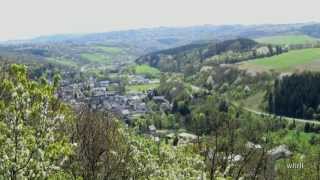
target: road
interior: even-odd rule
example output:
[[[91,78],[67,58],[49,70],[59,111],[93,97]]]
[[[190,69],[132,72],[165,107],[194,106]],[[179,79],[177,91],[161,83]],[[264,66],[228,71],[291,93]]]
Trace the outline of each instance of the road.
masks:
[[[284,119],[290,122],[294,121],[302,123],[309,123],[320,124],[320,121],[312,120],[299,119],[295,118],[288,117],[282,116],[276,116],[276,117]],[[248,108],[244,108],[245,110],[258,115],[273,116],[275,115],[273,114],[272,114],[256,111]]]

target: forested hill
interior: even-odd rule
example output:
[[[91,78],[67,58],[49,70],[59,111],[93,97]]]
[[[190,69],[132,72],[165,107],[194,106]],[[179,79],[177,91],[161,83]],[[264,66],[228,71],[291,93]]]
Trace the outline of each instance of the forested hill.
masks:
[[[304,34],[308,35],[312,37],[320,38],[320,24],[313,24],[311,25],[303,26],[300,31]]]
[[[50,44],[54,43],[63,44],[81,45],[96,44],[101,44],[136,47],[143,52],[149,52],[162,50],[167,48],[171,48],[180,46],[197,41],[218,39],[221,40],[226,40],[239,37],[252,38],[258,38],[270,36],[289,34],[301,34],[319,37],[319,28],[314,28],[314,26],[320,27],[319,23],[300,23],[296,24],[275,24],[253,25],[208,25],[184,27],[168,27],[148,28],[129,30],[107,32],[83,34],[68,34],[45,36],[40,37],[29,40],[19,41],[10,41],[5,44]]]
[[[136,62],[140,64],[148,64],[154,67],[158,68],[163,71],[168,71],[179,72],[192,71],[198,68],[203,64],[213,64],[230,63],[234,63],[254,58],[271,55],[278,53],[282,53],[282,47],[273,46],[268,46],[259,44],[253,40],[242,38],[230,40],[214,43],[216,42],[207,43],[191,44],[171,49],[156,52],[139,57]]]
[[[298,118],[309,119],[320,119],[320,73],[310,72],[305,72],[301,74],[294,74],[290,76],[285,76],[282,78],[275,81],[273,89],[268,94],[268,107],[269,112],[279,115]]]

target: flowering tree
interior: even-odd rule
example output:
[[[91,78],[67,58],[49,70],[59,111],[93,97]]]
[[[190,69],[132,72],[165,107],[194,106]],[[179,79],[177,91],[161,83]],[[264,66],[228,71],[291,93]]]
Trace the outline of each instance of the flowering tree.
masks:
[[[193,151],[192,145],[182,146],[178,147],[174,147],[170,145],[163,142],[156,142],[148,138],[131,135],[129,140],[131,149],[131,158],[132,158],[129,162],[129,167],[128,171],[134,179],[205,179],[207,175],[206,176],[205,168],[204,159]]]
[[[54,79],[53,85],[50,85],[43,80],[40,83],[28,80],[26,67],[22,65],[11,65],[7,71],[2,69],[0,81],[0,179],[44,179],[58,172],[69,154],[72,153],[72,148],[62,130],[62,123],[66,123],[68,115],[67,113],[68,109],[62,104],[58,100],[54,95],[58,82],[58,78]]]

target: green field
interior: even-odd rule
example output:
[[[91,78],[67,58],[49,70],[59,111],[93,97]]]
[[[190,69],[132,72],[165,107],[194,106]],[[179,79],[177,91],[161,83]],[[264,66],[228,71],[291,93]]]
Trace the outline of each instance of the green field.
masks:
[[[130,85],[126,87],[127,89],[127,91],[132,92],[141,92],[151,89],[157,88],[159,85],[159,83],[154,83],[152,84],[148,84],[134,85]]]
[[[81,57],[93,63],[109,63],[111,60],[111,58],[105,55],[98,53],[84,53],[80,55],[82,56]]]
[[[65,66],[72,67],[77,67],[77,63],[76,63],[73,61],[69,59],[62,58],[58,58],[50,57],[46,59],[47,61],[51,63]]]
[[[263,112],[263,111],[260,106],[262,102],[266,92],[259,92],[241,101],[242,102],[244,107],[257,111],[259,111]]]
[[[139,65],[135,66],[135,73],[138,74],[150,76],[155,77],[159,76],[160,72],[159,70],[148,65],[142,64],[144,65]]]
[[[285,144],[292,147],[291,148],[295,147],[294,148],[301,152],[306,152],[307,150],[305,149],[311,148],[309,142],[313,135],[314,136],[319,137],[319,134],[313,133],[307,133],[303,132],[304,125],[298,125],[298,123],[296,123],[298,129],[302,129],[302,131],[291,130],[287,131],[280,131],[271,133],[272,139],[275,143],[284,144]]]
[[[122,49],[117,47],[103,46],[96,46],[95,48],[99,50],[101,50],[106,53],[108,53],[112,55],[117,55],[123,53],[123,50]]]
[[[242,63],[239,65],[240,69],[245,69],[258,72],[263,71],[267,71],[272,69],[279,72],[293,72],[297,70],[301,70],[320,71],[320,48],[314,48],[312,49],[307,49],[291,51],[277,56],[273,56],[271,57],[252,60]]]
[[[284,45],[284,44],[288,45],[305,44],[309,44],[316,43],[318,40],[315,38],[305,35],[285,35],[281,36],[272,36],[255,39],[257,42],[269,44]]]

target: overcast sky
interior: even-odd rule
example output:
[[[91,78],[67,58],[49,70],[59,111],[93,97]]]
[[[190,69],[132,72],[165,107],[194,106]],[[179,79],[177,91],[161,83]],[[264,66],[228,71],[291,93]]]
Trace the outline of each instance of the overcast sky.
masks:
[[[245,24],[286,23],[301,22],[320,21],[320,14],[319,10],[320,4],[319,0],[0,0],[0,40],[16,39],[33,37],[42,35],[68,33],[102,32],[107,31],[146,27],[171,26],[183,26],[209,24]]]

